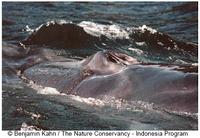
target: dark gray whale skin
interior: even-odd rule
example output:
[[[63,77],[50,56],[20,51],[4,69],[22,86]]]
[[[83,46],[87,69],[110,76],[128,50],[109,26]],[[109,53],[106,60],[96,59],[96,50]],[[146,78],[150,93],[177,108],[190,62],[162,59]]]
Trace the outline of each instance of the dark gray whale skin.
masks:
[[[104,98],[106,96],[112,96],[116,98],[130,100],[139,100],[151,103],[169,110],[185,112],[197,113],[198,107],[198,73],[196,73],[197,67],[186,66],[166,65],[144,64],[139,62],[135,59],[125,54],[112,51],[101,51],[81,61],[53,62],[47,62],[33,66],[25,70],[23,74],[26,78],[41,86],[55,88],[62,93],[77,95],[84,97]]]

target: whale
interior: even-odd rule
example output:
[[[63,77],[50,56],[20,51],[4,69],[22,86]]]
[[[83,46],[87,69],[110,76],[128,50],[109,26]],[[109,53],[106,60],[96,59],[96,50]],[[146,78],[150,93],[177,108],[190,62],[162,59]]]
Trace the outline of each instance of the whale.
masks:
[[[173,111],[189,112],[194,113],[198,113],[198,79],[197,66],[164,65],[158,64],[145,64],[126,54],[114,51],[104,50],[105,51],[100,51],[82,60],[78,60],[51,62],[51,61],[35,65],[24,70],[22,75],[27,79],[38,85],[45,87],[52,87],[57,89],[61,93],[76,95],[87,98],[91,97],[101,99],[112,97],[119,99],[131,101],[142,101],[152,103],[161,108]]]

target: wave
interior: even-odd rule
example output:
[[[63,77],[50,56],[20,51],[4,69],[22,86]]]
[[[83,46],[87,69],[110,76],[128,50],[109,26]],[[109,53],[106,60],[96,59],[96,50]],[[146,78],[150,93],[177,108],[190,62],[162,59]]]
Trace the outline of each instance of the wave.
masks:
[[[13,129],[30,130],[51,130],[76,129],[78,130],[83,129],[85,130],[89,128],[92,130],[102,129],[109,130],[122,130],[120,129],[129,130],[156,130],[194,130],[198,129],[197,114],[182,112],[173,112],[156,106],[155,104],[141,101],[130,101],[114,98],[116,97],[106,96],[101,99],[89,97],[88,98],[82,97],[75,95],[69,95],[61,93],[57,90],[51,87],[46,87],[40,86],[34,83],[29,83],[27,87],[27,84],[16,82],[11,85],[5,84],[4,87],[3,97],[7,97],[5,105],[12,103],[11,109],[9,108],[9,112],[6,117],[7,120],[14,120],[19,119],[18,123],[14,123]],[[65,125],[68,124],[72,124],[73,126]],[[11,93],[13,98],[10,99]],[[78,125],[74,128],[75,123]],[[16,96],[17,100],[13,100]],[[54,125],[48,125],[54,123]],[[91,123],[90,119],[93,120]],[[19,105],[19,100],[21,101]]]
[[[184,54],[188,53],[194,56],[197,56],[198,54],[198,46],[195,44],[191,43],[187,43],[179,41],[174,39],[168,35],[157,31],[153,29],[146,26],[146,25],[142,25],[144,26],[134,29],[134,30],[132,34],[132,38],[133,37],[135,41],[140,42],[144,42],[148,45],[152,47],[149,48],[156,49],[165,50],[169,52],[176,52],[182,54],[186,55]]]
[[[89,42],[97,41],[101,41],[103,38],[113,40],[126,40],[130,42],[134,41],[136,44],[144,42],[151,45],[154,45],[154,47],[160,47],[167,48],[167,50],[176,49],[184,50],[190,52],[194,54],[197,54],[197,45],[192,43],[186,43],[178,41],[174,39],[168,35],[157,31],[157,30],[151,28],[144,25],[140,27],[123,27],[118,25],[112,24],[114,25],[104,25],[92,22],[87,21],[83,21],[77,24],[70,22],[66,22],[65,20],[62,20],[58,21],[51,21],[46,23],[31,31],[32,32],[30,36],[23,41],[24,44],[28,45],[39,44],[43,44],[50,45],[55,42],[61,41],[66,47],[77,47],[75,46],[84,47],[88,42],[88,46],[90,46]],[[104,46],[106,44],[100,43]]]
[[[56,22],[52,21],[51,22],[47,22],[47,23],[42,25],[34,30],[30,36],[24,41],[22,43],[26,45],[49,45],[55,45],[55,43],[57,47],[79,47],[83,47],[87,45],[89,45],[89,43],[94,41],[92,36],[88,35],[82,28],[72,23],[68,23],[64,21],[62,21]]]
[[[198,115],[197,113],[181,112],[167,110],[158,106],[153,103],[150,103],[138,100],[139,101],[130,101],[114,98],[116,97],[109,96],[105,96],[101,99],[89,97],[88,98],[77,96],[79,95],[69,95],[61,93],[56,89],[51,87],[45,87],[32,83],[27,84],[32,88],[35,89],[38,94],[47,95],[61,95],[65,97],[66,97],[66,101],[70,102],[74,102],[73,101],[82,103],[87,104],[89,105],[103,108],[106,107],[114,108],[118,110],[127,110],[135,112],[144,112],[144,110],[157,110],[161,112],[167,112],[169,113],[187,117],[190,117],[194,119],[197,119]]]
[[[114,24],[108,25],[85,21],[76,24],[72,22],[68,22],[64,20],[60,20],[58,21],[51,21],[44,24],[35,29],[28,28],[30,35],[24,40],[21,43],[27,46],[46,46],[56,48],[64,48],[69,50],[78,49],[90,49],[86,51],[91,51],[90,55],[99,50],[116,50],[130,54],[130,49],[132,50],[131,54],[135,55],[139,57],[143,53],[141,60],[146,59],[155,59],[159,56],[159,60],[163,60],[167,62],[175,62],[177,59],[182,60],[187,63],[193,62],[197,62],[198,50],[197,44],[192,43],[188,42],[184,42],[175,39],[164,33],[158,31],[145,25],[137,27],[128,27],[120,25]],[[139,49],[135,50],[132,49]]]
[[[12,3],[3,4],[3,10],[8,11],[12,6],[14,11],[4,13],[4,18],[2,19],[3,35],[4,41],[12,44],[2,43],[2,68],[4,111],[3,116],[4,120],[3,127],[5,129],[38,130],[51,129],[85,129],[101,129],[124,130],[128,129],[153,130],[198,129],[198,45],[188,41],[197,42],[197,16],[198,2],[193,3],[179,3],[173,4],[167,3],[163,4],[159,3],[103,3],[99,5],[99,3],[84,4],[76,3],[23,3],[15,5],[14,8]],[[69,19],[69,21],[61,20],[45,22],[54,16],[55,14],[57,19]],[[108,6],[113,7],[105,12]],[[36,16],[38,12],[43,16]],[[159,22],[153,23],[156,19]],[[152,7],[157,9],[152,10]],[[99,8],[95,7],[97,4]]]
[[[189,121],[186,120],[189,118],[192,120],[196,120],[198,116],[196,113],[180,112],[176,112],[164,109],[157,106],[155,104],[142,101],[129,101],[120,99],[116,99],[115,97],[108,96],[104,96],[103,99],[94,98],[90,97],[86,98],[75,95],[67,95],[62,93],[60,94],[56,89],[49,87],[44,87],[37,85],[33,83],[30,83],[29,86],[34,89],[36,90],[37,94],[44,95],[50,100],[53,101],[58,101],[65,105],[65,104],[70,105],[72,105],[80,109],[86,110],[90,112],[95,112],[101,118],[105,118],[109,119],[111,117],[115,117],[116,119],[129,121],[130,124],[128,129],[138,129],[134,127],[135,123],[136,123],[138,127],[142,127],[140,128],[145,129],[151,130],[156,129],[160,130],[163,129],[168,129],[170,130],[176,128],[185,129],[180,126],[178,126],[179,121],[178,122],[176,121],[177,124],[173,124],[173,127],[171,120],[176,120],[180,119],[181,120],[185,120],[186,127],[190,126],[191,125]],[[195,125],[193,124],[193,129],[196,129]],[[126,114],[126,119],[124,118],[124,114]],[[52,89],[54,92],[56,93],[52,93]],[[142,118],[140,117],[143,116]]]
[[[47,91],[51,91],[53,93],[57,91],[67,94],[71,94],[76,95],[87,98],[90,97],[97,98],[101,98],[105,96],[113,96],[119,99],[125,99],[130,101],[135,100],[139,100],[156,103],[156,104],[166,108],[166,109],[191,112],[196,112],[197,94],[197,83],[198,77],[197,70],[197,66],[188,66],[166,65],[153,64],[139,63],[136,59],[124,54],[111,51],[102,51],[104,52],[99,52],[81,61],[55,62],[48,62],[36,65],[25,70],[22,75],[28,80],[30,80],[39,85],[46,87]],[[184,101],[175,101],[180,98]],[[41,91],[45,94],[46,90]],[[182,91],[181,95],[177,94]],[[47,87],[52,87],[56,89],[53,89]],[[180,104],[179,108],[176,107]]]
[[[117,51],[106,50],[97,53],[81,61],[77,61],[55,62],[55,60],[51,61],[50,57],[54,58],[53,54],[46,55],[42,52],[38,51],[37,48],[42,48],[45,46],[53,46],[51,45],[62,47],[69,46],[74,48],[80,46],[91,47],[98,43],[104,44],[104,50],[106,42],[114,42],[122,44],[124,42],[137,43],[137,46],[128,48],[128,50],[134,52],[139,56],[145,56],[146,52],[144,49],[140,49],[144,44],[147,51],[156,50],[161,53],[165,50],[170,53],[175,51],[179,53],[186,52],[192,56],[197,52],[196,47],[191,44],[186,44],[173,39],[166,34],[161,33],[156,30],[143,25],[142,27],[125,27],[117,25],[103,25],[85,21],[78,24],[64,21],[50,21],[33,30],[29,28],[28,29],[31,33],[25,41],[21,42],[24,47],[28,47],[28,51],[27,57],[22,61],[27,62],[20,67],[21,74],[38,84],[47,87],[54,87],[59,91],[64,93],[78,95],[84,97],[91,97],[98,98],[104,95],[108,95],[130,100],[143,100],[156,102],[157,104],[166,98],[170,98],[171,94],[164,91],[175,91],[175,95],[178,99],[178,95],[176,95],[176,91],[181,91],[185,93],[192,92],[192,96],[184,99],[187,101],[195,99],[191,104],[193,108],[189,108],[188,105],[183,105],[181,110],[196,112],[196,99],[195,98],[197,90],[196,81],[197,83],[197,66],[178,66],[171,64],[157,64],[141,62],[137,59]],[[150,95],[146,96],[148,91],[154,93],[158,91],[165,93],[158,94],[154,97]],[[177,108],[177,106],[173,107],[167,102],[163,105],[171,108]],[[20,52],[13,49],[14,53]],[[175,85],[168,83],[173,81]],[[108,87],[108,83],[114,84]],[[53,92],[56,92],[52,89],[47,89]],[[133,95],[133,91],[138,92]],[[60,64],[62,66],[58,66],[56,63]],[[125,85],[121,82],[126,82],[126,85]],[[160,99],[155,101],[156,97]],[[159,86],[155,86],[158,82]],[[121,93],[122,90],[126,93]],[[189,80],[190,83],[185,82]]]

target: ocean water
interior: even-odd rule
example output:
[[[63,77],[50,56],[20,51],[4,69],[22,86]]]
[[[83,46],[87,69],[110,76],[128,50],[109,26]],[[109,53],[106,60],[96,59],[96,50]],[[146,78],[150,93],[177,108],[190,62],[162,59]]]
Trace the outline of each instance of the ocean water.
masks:
[[[54,77],[56,82],[64,76],[66,80],[70,80],[70,76],[80,71],[79,62],[84,59],[100,51],[114,51],[126,54],[138,60],[139,63],[156,65],[181,66],[184,73],[195,76],[190,87],[198,88],[195,79],[198,79],[197,67],[198,63],[198,3],[193,2],[47,2],[3,2],[2,5],[2,73],[2,84],[3,88],[2,93],[2,120],[3,124],[2,128],[5,130],[31,129],[42,130],[139,130],[194,130],[198,129],[198,125],[197,112],[193,113],[182,111],[174,111],[162,108],[153,103],[140,100],[134,100],[120,99],[115,97],[104,95],[104,98],[98,97],[84,97],[79,95],[62,93],[57,87],[64,87],[60,84],[45,85],[55,80],[51,78],[54,74],[60,77]],[[73,65],[75,61],[78,65]],[[23,77],[27,75],[29,79]]]

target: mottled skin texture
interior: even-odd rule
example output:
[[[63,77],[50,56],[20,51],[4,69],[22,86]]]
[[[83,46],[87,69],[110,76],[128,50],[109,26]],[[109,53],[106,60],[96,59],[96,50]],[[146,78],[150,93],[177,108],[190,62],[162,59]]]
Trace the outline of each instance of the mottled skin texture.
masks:
[[[174,66],[147,65],[140,63],[135,59],[127,55],[111,51],[102,51],[104,52],[99,52],[81,61],[49,63],[41,64],[32,67],[24,71],[24,76],[29,79],[40,85],[45,86],[57,88],[60,92],[78,95],[84,97],[89,97],[102,98],[105,96],[113,96],[117,98],[129,100],[139,100],[147,102],[154,103],[159,106],[172,110],[176,111],[197,112],[198,90],[198,74],[194,72],[187,72],[188,68],[184,67],[186,69],[179,70],[180,67]]]
[[[8,70],[3,71],[11,74],[21,72],[25,77],[39,85],[44,86],[53,87],[62,93],[78,95],[84,97],[104,98],[104,96],[112,96],[120,99],[133,100],[139,100],[152,103],[165,108],[176,111],[197,112],[198,94],[198,81],[197,66],[188,66],[166,65],[146,64],[138,62],[137,60],[125,54],[119,53],[112,51],[105,51],[99,52],[81,61],[61,59],[56,59],[53,53],[49,51],[34,49],[27,49],[28,51],[24,50],[20,47],[14,46],[3,46],[2,54],[4,59],[3,61],[3,65],[10,66],[10,60],[23,60],[18,64],[13,66]]]

